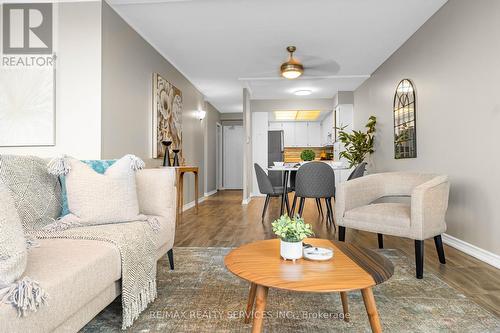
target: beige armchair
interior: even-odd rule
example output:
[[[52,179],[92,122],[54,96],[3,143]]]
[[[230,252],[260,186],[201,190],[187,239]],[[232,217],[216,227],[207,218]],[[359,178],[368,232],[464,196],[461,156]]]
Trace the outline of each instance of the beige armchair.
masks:
[[[339,241],[345,241],[345,228],[350,228],[378,233],[379,247],[383,247],[383,234],[409,238],[415,240],[416,275],[419,279],[423,277],[424,240],[433,237],[435,242],[440,262],[445,265],[445,257],[441,238],[441,234],[446,231],[445,215],[447,210],[450,184],[446,175],[439,175],[403,172],[386,173],[374,174],[348,181],[340,184],[337,191],[335,210],[336,221],[339,226]],[[402,197],[410,197],[409,203],[401,203],[389,202],[373,203],[378,199],[386,197]]]

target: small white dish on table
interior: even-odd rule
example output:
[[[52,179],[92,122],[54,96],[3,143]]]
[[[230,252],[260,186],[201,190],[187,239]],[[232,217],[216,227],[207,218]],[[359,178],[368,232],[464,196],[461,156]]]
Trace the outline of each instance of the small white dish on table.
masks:
[[[329,260],[334,257],[333,256],[334,252],[333,249],[329,248],[316,247],[312,246],[313,247],[308,247],[303,249],[303,252],[304,258],[315,261],[324,261]]]

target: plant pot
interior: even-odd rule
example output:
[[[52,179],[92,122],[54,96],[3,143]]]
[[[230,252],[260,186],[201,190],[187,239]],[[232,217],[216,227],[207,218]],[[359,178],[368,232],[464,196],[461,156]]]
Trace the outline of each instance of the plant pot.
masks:
[[[292,260],[294,261],[303,257],[303,243],[302,241],[298,242],[289,242],[282,240],[280,240],[280,254],[283,259],[288,260]]]

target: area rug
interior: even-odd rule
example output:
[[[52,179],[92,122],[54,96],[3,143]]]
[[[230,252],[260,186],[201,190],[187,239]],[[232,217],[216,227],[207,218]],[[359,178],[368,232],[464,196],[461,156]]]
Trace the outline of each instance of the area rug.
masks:
[[[175,270],[170,272],[167,260],[160,260],[158,266],[158,297],[131,327],[129,332],[250,332],[252,324],[243,324],[243,317],[249,285],[226,270],[223,263],[224,256],[229,252],[229,248],[191,248],[174,248],[175,260]],[[389,281],[373,288],[384,332],[500,332],[500,319],[481,307],[441,280],[431,272],[426,271],[423,280],[417,280],[414,276],[414,264],[399,250],[384,249],[379,252],[391,260],[395,267],[395,274]],[[371,332],[360,291],[349,292],[350,323],[341,320],[342,308],[339,294],[296,293],[271,289],[269,290],[264,332]],[[119,298],[83,328],[81,332],[121,332],[121,304]]]

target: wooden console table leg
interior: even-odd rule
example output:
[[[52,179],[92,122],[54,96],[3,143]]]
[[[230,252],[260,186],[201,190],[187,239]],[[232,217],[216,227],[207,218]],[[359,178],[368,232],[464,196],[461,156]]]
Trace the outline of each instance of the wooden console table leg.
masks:
[[[255,300],[257,286],[255,283],[251,283],[250,286],[248,299],[244,322],[246,324],[250,323],[250,319],[252,316],[253,309]]]
[[[252,329],[252,333],[258,333],[262,332],[263,325],[264,313],[266,307],[268,291],[268,287],[258,285],[257,287],[256,294],[255,309]]]
[[[371,288],[366,288],[361,290],[366,310],[368,315],[371,328],[373,333],[378,333],[382,332],[379,316],[377,310],[375,301],[372,290]]]
[[[195,178],[195,206],[196,214],[198,214],[198,205],[199,189],[198,185],[199,183],[198,172],[194,172]]]
[[[341,299],[343,310],[344,317],[344,321],[349,322],[349,317],[348,312],[349,314],[348,307],[348,297],[347,292],[340,292]]]

